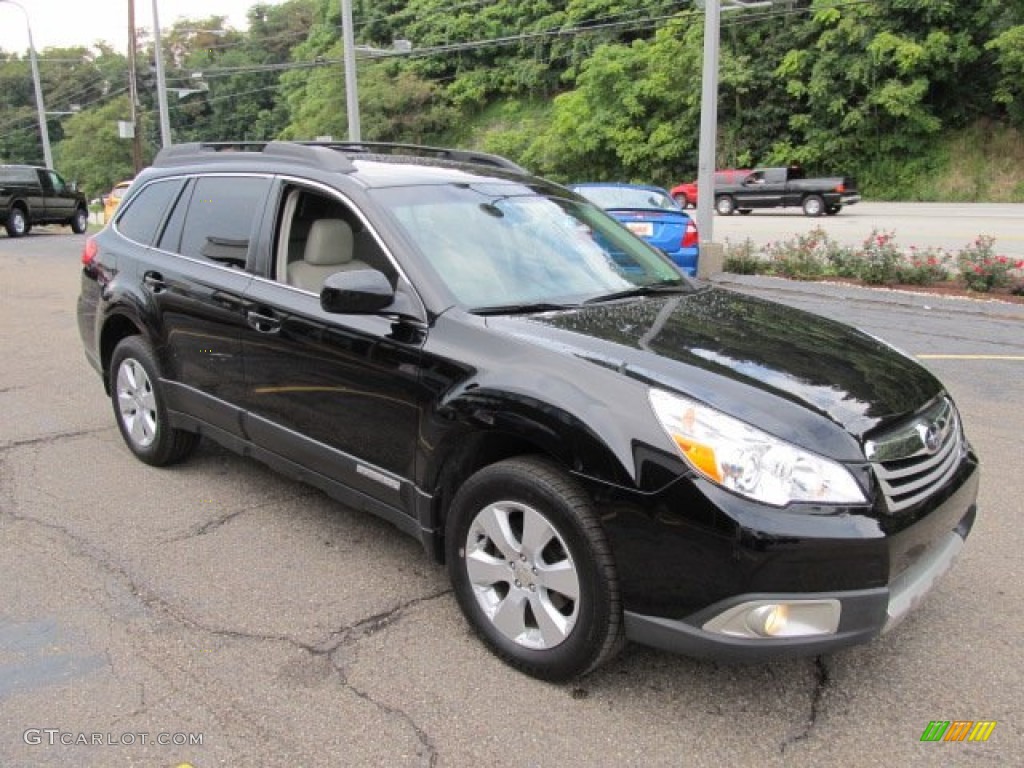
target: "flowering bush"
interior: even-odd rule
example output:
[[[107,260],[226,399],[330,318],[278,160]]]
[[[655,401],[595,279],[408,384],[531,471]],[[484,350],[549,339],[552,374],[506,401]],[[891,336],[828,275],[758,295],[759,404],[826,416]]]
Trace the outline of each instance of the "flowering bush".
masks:
[[[724,271],[737,274],[754,275],[767,271],[767,262],[762,257],[751,239],[747,238],[739,244],[734,244],[727,240],[725,244],[725,255],[723,267]]]
[[[949,253],[940,248],[921,251],[914,246],[910,246],[908,253],[904,254],[903,262],[898,269],[898,282],[913,285],[928,285],[948,281],[951,277],[953,271],[951,267],[952,259]]]
[[[971,244],[960,251],[958,260],[960,276],[968,289],[981,292],[988,292],[994,289],[1010,286],[1013,281],[1012,271],[1024,269],[1024,260],[1015,260],[1005,256],[995,254],[993,246],[995,241],[991,236],[981,235]]]
[[[941,248],[918,249],[915,245],[905,249],[898,246],[892,232],[874,230],[859,249],[846,248],[831,238],[819,227],[807,233],[785,240],[767,243],[759,249],[749,237],[738,245],[726,242],[725,271],[743,274],[770,274],[797,279],[818,279],[824,277],[853,278],[872,285],[910,284],[925,285],[947,282],[957,277],[971,290],[986,292],[1007,287],[1013,294],[1024,295],[1024,261],[994,254],[994,238],[982,235],[954,254]]]
[[[858,276],[866,283],[874,285],[891,284],[899,282],[903,257],[902,253],[895,243],[895,238],[891,232],[873,230],[870,236],[865,239],[860,255],[860,266]]]

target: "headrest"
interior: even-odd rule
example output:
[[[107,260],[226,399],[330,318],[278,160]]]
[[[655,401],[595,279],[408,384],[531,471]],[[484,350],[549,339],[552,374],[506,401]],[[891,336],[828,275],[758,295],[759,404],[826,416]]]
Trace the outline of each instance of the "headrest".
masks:
[[[321,219],[313,222],[308,237],[304,253],[304,261],[308,264],[320,266],[332,266],[345,264],[353,259],[353,234],[351,228],[347,222],[341,219]]]

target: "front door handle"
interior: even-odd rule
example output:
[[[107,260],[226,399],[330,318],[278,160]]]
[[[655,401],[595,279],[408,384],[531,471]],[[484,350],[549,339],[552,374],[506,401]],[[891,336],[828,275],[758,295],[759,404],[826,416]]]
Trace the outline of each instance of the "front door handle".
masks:
[[[281,325],[281,321],[274,317],[253,311],[248,311],[246,317],[249,326],[260,333],[271,334],[277,333],[280,329]]]

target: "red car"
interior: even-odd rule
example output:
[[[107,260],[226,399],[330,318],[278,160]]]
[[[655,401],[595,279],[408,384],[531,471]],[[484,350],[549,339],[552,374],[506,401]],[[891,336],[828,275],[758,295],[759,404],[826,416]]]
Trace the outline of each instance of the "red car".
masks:
[[[697,206],[698,197],[697,180],[691,182],[683,183],[671,188],[670,193],[679,205],[684,208]],[[750,169],[728,169],[715,172],[715,184],[733,184],[738,183],[750,173]]]

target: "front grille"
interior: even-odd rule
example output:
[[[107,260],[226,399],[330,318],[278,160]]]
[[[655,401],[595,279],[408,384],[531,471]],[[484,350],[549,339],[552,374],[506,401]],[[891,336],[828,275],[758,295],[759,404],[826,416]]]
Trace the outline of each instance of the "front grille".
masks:
[[[865,449],[886,500],[889,512],[896,513],[923,501],[952,478],[966,453],[966,445],[956,409],[948,398],[942,398],[911,420],[866,443]]]

